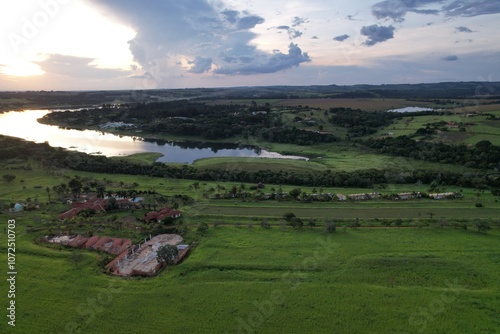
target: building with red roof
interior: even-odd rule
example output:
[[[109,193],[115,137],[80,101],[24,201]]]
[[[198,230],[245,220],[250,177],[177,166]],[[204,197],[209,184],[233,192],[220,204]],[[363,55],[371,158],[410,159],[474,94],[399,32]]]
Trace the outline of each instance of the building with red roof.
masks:
[[[177,210],[175,210],[168,207],[164,208],[159,211],[152,211],[146,214],[145,218],[143,219],[147,222],[158,222],[160,223],[167,218],[171,217],[169,218],[175,219],[181,217],[181,212]]]

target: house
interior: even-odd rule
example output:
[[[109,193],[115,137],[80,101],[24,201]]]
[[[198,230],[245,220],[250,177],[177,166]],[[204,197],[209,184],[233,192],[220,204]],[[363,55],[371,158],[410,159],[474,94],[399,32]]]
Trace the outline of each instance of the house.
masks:
[[[374,192],[366,194],[369,198],[370,199],[379,199],[381,197],[380,193],[376,192]]]
[[[145,218],[143,219],[147,222],[156,222],[160,223],[164,220],[168,218],[176,219],[177,218],[181,217],[181,212],[177,210],[175,210],[168,207],[164,208],[159,211],[152,211],[146,214]]]
[[[370,199],[368,195],[363,193],[364,194],[352,194],[348,195],[348,198],[351,200],[365,200]]]
[[[347,199],[345,195],[341,194],[336,194],[336,198],[337,197],[339,201],[346,201]]]
[[[411,199],[415,198],[415,193],[411,192],[411,193],[406,192],[408,193],[399,193],[398,195],[399,199],[404,200]]]
[[[92,198],[84,202],[72,202],[72,208],[69,210],[63,213],[58,217],[60,220],[71,219],[75,217],[80,211],[87,210],[92,210],[96,212],[106,212],[105,207],[108,201],[107,199],[96,198]]]
[[[452,192],[447,192],[445,193],[437,193],[429,194],[429,198],[437,200],[446,199],[454,199],[464,197],[460,194],[459,194]]]

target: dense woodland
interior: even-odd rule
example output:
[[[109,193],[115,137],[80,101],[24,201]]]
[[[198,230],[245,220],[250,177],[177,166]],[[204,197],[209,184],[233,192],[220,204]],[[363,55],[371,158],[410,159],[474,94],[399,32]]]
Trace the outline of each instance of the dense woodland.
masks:
[[[382,138],[375,140],[367,140],[362,142],[367,146],[374,149],[383,154],[389,154],[395,156],[402,156],[414,159],[447,164],[455,164],[473,168],[489,169],[500,168],[500,147],[492,145],[490,141],[484,141],[478,142],[474,147],[468,147],[465,145],[447,145],[442,143],[438,143],[419,141],[414,140],[406,136]]]
[[[329,113],[333,114],[329,119],[332,124],[336,126],[340,126],[348,129],[348,134],[350,138],[360,137],[376,133],[380,127],[388,126],[396,119],[401,119],[404,117],[431,115],[440,114],[437,112],[433,111],[411,112],[402,114],[403,113],[382,111],[374,112],[369,112],[358,109],[354,110],[350,108],[331,108]]]
[[[144,134],[156,134],[187,136],[211,140],[225,139],[241,135],[246,139],[250,136],[262,137],[265,141],[303,145],[309,145],[339,141],[337,137],[331,134],[321,134],[317,132],[298,129],[286,126],[279,115],[271,112],[269,107],[248,106],[233,104],[217,105],[213,106],[202,103],[192,103],[185,101],[147,103],[134,106],[122,106],[118,108],[107,106],[97,109],[88,109],[75,112],[68,111],[47,114],[42,121],[49,124],[56,124],[68,127],[79,127],[83,126],[96,127],[107,122],[121,122],[134,124],[134,128]]]

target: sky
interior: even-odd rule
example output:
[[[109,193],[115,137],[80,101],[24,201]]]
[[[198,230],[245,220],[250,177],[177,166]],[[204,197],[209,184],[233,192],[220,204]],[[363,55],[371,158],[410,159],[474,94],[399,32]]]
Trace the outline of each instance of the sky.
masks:
[[[386,84],[461,81],[500,81],[500,1],[496,0],[306,0],[258,0],[252,1],[216,0],[11,0],[0,2],[0,90],[73,90],[183,88],[282,85],[321,85]]]

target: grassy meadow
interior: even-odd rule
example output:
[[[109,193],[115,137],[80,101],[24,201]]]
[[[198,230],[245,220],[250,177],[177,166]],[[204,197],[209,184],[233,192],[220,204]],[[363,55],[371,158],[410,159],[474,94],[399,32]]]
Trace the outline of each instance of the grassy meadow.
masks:
[[[426,333],[499,333],[500,323],[500,202],[490,191],[449,186],[440,190],[461,193],[464,199],[442,201],[427,199],[400,201],[385,199],[340,202],[258,201],[251,199],[215,200],[209,194],[224,194],[233,187],[249,190],[257,184],[160,178],[145,176],[92,173],[42,167],[36,160],[0,160],[0,175],[15,174],[14,181],[0,180],[0,220],[5,228],[7,220],[16,220],[16,328],[9,327],[5,318],[0,323],[0,333],[371,333],[417,334]],[[122,210],[93,217],[86,223],[83,218],[67,223],[56,219],[69,205],[57,201],[52,188],[75,177],[96,179],[112,191],[123,190],[154,191],[164,196],[185,195],[191,198],[179,207],[183,216],[175,225],[193,247],[182,264],[165,269],[157,277],[124,279],[105,274],[101,264],[103,254],[40,243],[39,238],[48,233],[92,233],[104,236],[128,237],[135,241],[158,228],[141,222],[148,209]],[[404,170],[431,169],[466,173],[475,171],[463,166],[441,164],[376,154],[350,141],[309,146],[259,142],[259,138],[249,138],[250,143],[281,154],[307,156],[310,161],[234,157],[199,159],[192,165],[202,170],[266,170],[302,173],[330,170],[347,172],[371,168]],[[496,120],[487,120],[486,116],[466,117],[464,107],[463,114],[444,116],[403,117],[372,136],[377,137],[389,132],[399,135],[411,134],[428,123],[446,121],[469,123],[465,133],[454,129],[438,134],[433,141],[473,144],[486,139],[500,146],[500,134]],[[372,111],[411,106],[435,107],[434,102],[419,102],[396,99],[291,99],[287,100],[259,100],[259,105],[320,108],[347,107]],[[328,193],[349,195],[376,191],[386,195],[403,192],[429,192],[428,184],[390,184],[369,189],[361,188],[306,187],[266,184],[263,193],[269,193],[279,189],[286,193],[296,188],[309,194]],[[323,109],[295,112],[289,108],[281,112],[287,124],[316,131],[318,127],[294,123],[294,116],[312,117],[329,132],[345,138],[347,130],[330,125]],[[117,158],[144,165],[153,164],[162,154],[142,153]],[[7,209],[18,202],[39,203],[39,210],[14,214]],[[304,228],[291,228],[282,218],[289,211],[304,221]],[[4,228],[0,234],[0,253],[7,254],[7,232]],[[498,105],[478,106],[478,110],[500,116]],[[325,222],[336,221],[336,233],[324,233]],[[489,222],[491,230],[479,234],[476,222]],[[5,295],[9,288],[4,278],[0,284],[0,293]],[[208,232],[197,232],[199,223],[208,223]],[[232,103],[250,104],[253,100],[233,100]],[[269,222],[269,228],[260,227],[262,222]],[[352,222],[358,222],[362,225],[353,229]],[[213,100],[212,104],[229,103]]]
[[[24,233],[23,226],[30,221],[30,216],[17,216],[17,289],[16,294],[17,318],[14,333],[132,333],[173,333],[182,332],[207,333],[495,333],[500,325],[497,311],[500,307],[499,289],[500,255],[498,248],[500,237],[498,229],[484,235],[473,231],[430,229],[371,229],[339,231],[335,234],[325,235],[319,231],[306,229],[299,231],[292,230],[226,227],[210,228],[187,259],[178,266],[167,268],[156,277],[147,279],[123,279],[104,275],[96,263],[97,253],[49,247],[33,243],[33,235]],[[6,235],[0,234],[0,251],[6,252]],[[10,330],[2,320],[0,327],[2,333]],[[75,263],[73,255],[78,252],[83,258]],[[8,288],[3,279],[0,288],[4,291]],[[1,220],[11,218],[2,214]]]

